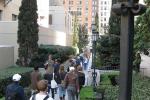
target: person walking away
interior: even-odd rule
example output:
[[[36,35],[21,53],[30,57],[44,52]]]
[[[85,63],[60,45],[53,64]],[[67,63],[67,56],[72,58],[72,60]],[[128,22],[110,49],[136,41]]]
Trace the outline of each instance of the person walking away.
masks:
[[[140,67],[141,61],[141,57],[140,53],[137,53],[135,63],[136,71],[139,72],[140,72]]]
[[[48,81],[48,92],[49,94],[51,90],[52,99],[53,98],[54,100],[55,96],[55,87],[52,87],[52,81],[54,77],[54,80],[57,80],[56,78],[58,77],[53,73],[49,73],[48,70],[44,75],[44,79]],[[55,82],[56,82],[57,81],[55,81]]]
[[[79,92],[79,86],[78,77],[74,70],[76,69],[74,67],[70,67],[70,69],[69,73],[67,73],[64,80],[65,86],[67,89],[68,96],[68,100],[75,100],[77,92],[78,94]]]
[[[52,56],[53,55],[49,54],[48,59],[44,65],[46,66],[44,67],[48,67],[44,69],[47,69],[45,70],[52,74],[54,70],[53,63],[54,65],[54,61],[52,60]]]
[[[54,100],[50,97],[49,96],[47,93],[48,83],[46,80],[41,80],[37,83],[37,87],[39,92],[37,94],[33,94],[30,98],[30,100]],[[21,100],[21,99],[20,98],[20,100]]]
[[[31,90],[32,88],[31,92],[32,94],[36,92],[37,90],[37,82],[41,79],[41,75],[39,71],[39,67],[37,66],[35,66],[33,71],[30,76],[31,78]]]
[[[55,59],[55,61],[53,65],[54,69],[54,73],[58,73],[60,65],[60,61],[57,59]]]
[[[78,74],[79,85],[79,89],[80,91],[85,83],[85,75],[81,66],[79,65],[77,68]]]
[[[80,92],[82,87],[85,83],[85,75],[83,71],[82,72],[82,68],[81,65],[76,65],[76,69],[75,67],[76,70],[75,71],[78,76],[79,86],[79,92]],[[78,92],[76,96],[77,100],[78,100],[79,96],[79,94]]]
[[[25,96],[23,87],[19,85],[19,82],[21,78],[21,75],[17,74],[14,74],[12,78],[13,82],[6,87],[6,89],[5,100],[25,100]]]
[[[66,75],[66,72],[64,70],[64,66],[62,64],[59,69],[58,78],[58,82],[59,96],[60,100],[65,100],[66,90],[64,84],[64,79]]]

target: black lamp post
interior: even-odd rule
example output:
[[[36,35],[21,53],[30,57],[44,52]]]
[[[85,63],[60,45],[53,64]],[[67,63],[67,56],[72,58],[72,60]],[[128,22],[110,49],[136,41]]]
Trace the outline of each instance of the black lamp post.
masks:
[[[95,24],[92,24],[92,67],[94,70],[93,74],[92,72],[93,80],[93,89],[95,92],[96,88],[96,74],[95,69],[96,55],[96,42],[99,37],[99,33],[96,31],[96,27]]]

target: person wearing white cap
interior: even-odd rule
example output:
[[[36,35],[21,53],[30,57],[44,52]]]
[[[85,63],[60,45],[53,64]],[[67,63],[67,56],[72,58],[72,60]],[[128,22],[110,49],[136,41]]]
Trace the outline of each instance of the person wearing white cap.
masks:
[[[65,84],[65,86],[67,89],[68,96],[68,100],[75,100],[76,96],[76,93],[80,92],[79,91],[79,85],[78,76],[75,72],[75,68],[73,67],[68,68],[70,69],[69,73],[67,73],[64,80]]]
[[[5,99],[6,100],[25,100],[24,90],[23,87],[19,85],[19,82],[21,78],[21,75],[18,74],[14,74],[12,78],[13,82],[7,86],[6,90]]]

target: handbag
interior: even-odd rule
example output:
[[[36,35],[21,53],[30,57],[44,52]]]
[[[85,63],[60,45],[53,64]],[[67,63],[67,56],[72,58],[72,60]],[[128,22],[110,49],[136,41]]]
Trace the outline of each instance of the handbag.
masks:
[[[54,79],[54,74],[53,72],[53,77],[51,81],[51,88],[56,88],[57,87],[57,83]]]

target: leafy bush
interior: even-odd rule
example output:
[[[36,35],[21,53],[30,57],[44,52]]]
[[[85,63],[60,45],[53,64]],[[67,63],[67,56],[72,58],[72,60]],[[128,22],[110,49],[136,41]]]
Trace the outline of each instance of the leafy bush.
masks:
[[[75,50],[74,48],[67,46],[52,45],[40,45],[38,51],[38,55],[34,56],[31,61],[30,66],[32,67],[38,64],[39,66],[40,64],[41,68],[47,59],[49,54],[51,54],[53,59],[60,59],[61,63],[65,61],[69,58],[70,55],[74,55],[76,51]]]
[[[0,98],[4,96],[5,94],[5,92],[6,86],[12,82],[12,78],[13,74],[17,73],[20,74],[21,74],[22,78],[20,84],[24,87],[26,87],[30,85],[30,73],[32,70],[32,68],[22,67],[17,67],[13,66],[5,69],[0,70],[0,85],[1,83],[0,88]]]
[[[91,87],[85,87],[81,89],[80,94],[80,100],[88,100],[88,98],[92,98],[93,96],[93,88]]]
[[[107,72],[109,73],[101,74],[100,79],[101,80],[100,84],[103,85],[113,85],[115,83],[112,82],[114,78],[115,80],[118,75],[119,77],[119,72]]]
[[[132,100],[149,100],[150,96],[150,83],[149,85],[150,81],[150,78],[142,76],[141,76],[138,74],[133,74],[133,78],[132,91]],[[98,87],[105,89],[105,99],[103,100],[117,100],[119,93],[119,87],[117,86],[108,85],[104,84],[102,84]]]

